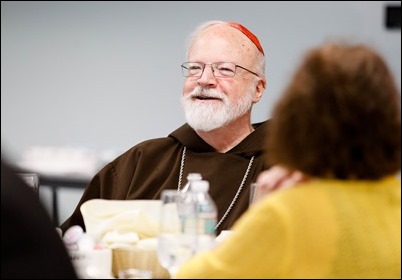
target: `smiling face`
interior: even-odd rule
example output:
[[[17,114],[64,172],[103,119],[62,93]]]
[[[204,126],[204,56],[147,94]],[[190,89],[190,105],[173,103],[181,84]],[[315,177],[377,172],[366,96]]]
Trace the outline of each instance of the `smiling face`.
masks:
[[[205,68],[201,77],[187,77],[183,88],[182,103],[188,124],[197,130],[209,131],[223,126],[236,120],[240,117],[250,113],[252,104],[258,102],[262,94],[265,84],[261,88],[261,82],[265,79],[256,76],[249,72],[238,67],[236,69],[236,74],[234,77],[216,78],[213,74],[212,67],[208,64]],[[254,44],[242,33],[238,30],[228,25],[219,24],[213,25],[204,30],[193,40],[189,50],[188,61],[193,62],[201,62],[207,64],[219,62],[232,62],[260,74],[257,68],[257,62],[258,50]]]

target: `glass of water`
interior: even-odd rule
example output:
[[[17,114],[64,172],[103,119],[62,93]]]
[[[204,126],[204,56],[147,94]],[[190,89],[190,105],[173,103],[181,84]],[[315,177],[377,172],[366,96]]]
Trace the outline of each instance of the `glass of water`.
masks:
[[[39,175],[36,173],[28,173],[24,172],[22,173],[18,173],[18,175],[22,178],[24,182],[34,190],[39,193]]]
[[[196,238],[196,232],[186,229],[186,224],[189,225],[189,220],[183,220],[183,214],[190,216],[185,213],[194,211],[193,207],[195,207],[191,200],[191,194],[179,192],[176,190],[164,190],[161,195],[162,205],[158,238],[158,248],[157,250],[158,258],[162,266],[168,270],[171,278],[174,278],[179,266],[181,265],[195,254]]]

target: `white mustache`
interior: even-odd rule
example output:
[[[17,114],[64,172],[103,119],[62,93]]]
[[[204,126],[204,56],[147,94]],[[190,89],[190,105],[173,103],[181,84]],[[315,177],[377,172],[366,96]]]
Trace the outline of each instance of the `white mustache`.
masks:
[[[188,98],[198,98],[196,97],[203,98],[212,98],[225,100],[226,98],[226,96],[222,93],[216,90],[212,89],[204,89],[204,88],[197,86],[188,96]]]

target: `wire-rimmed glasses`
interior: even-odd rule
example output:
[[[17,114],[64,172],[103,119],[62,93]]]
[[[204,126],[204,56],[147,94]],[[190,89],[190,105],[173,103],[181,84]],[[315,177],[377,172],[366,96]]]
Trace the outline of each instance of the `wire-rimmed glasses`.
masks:
[[[236,64],[232,62],[219,62],[207,64],[200,62],[186,62],[181,65],[182,71],[183,76],[188,77],[201,77],[203,73],[206,66],[211,66],[212,72],[215,77],[234,77],[236,74],[236,68],[240,68],[249,72],[259,77],[258,74],[248,69]]]

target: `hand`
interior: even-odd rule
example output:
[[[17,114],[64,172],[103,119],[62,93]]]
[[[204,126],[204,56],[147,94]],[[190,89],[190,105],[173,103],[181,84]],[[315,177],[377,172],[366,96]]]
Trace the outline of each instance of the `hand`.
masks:
[[[257,185],[255,191],[253,203],[259,200],[267,194],[279,189],[281,189],[295,185],[297,183],[306,181],[309,179],[308,176],[296,170],[290,170],[282,166],[276,165],[267,170],[260,173],[257,178]]]

